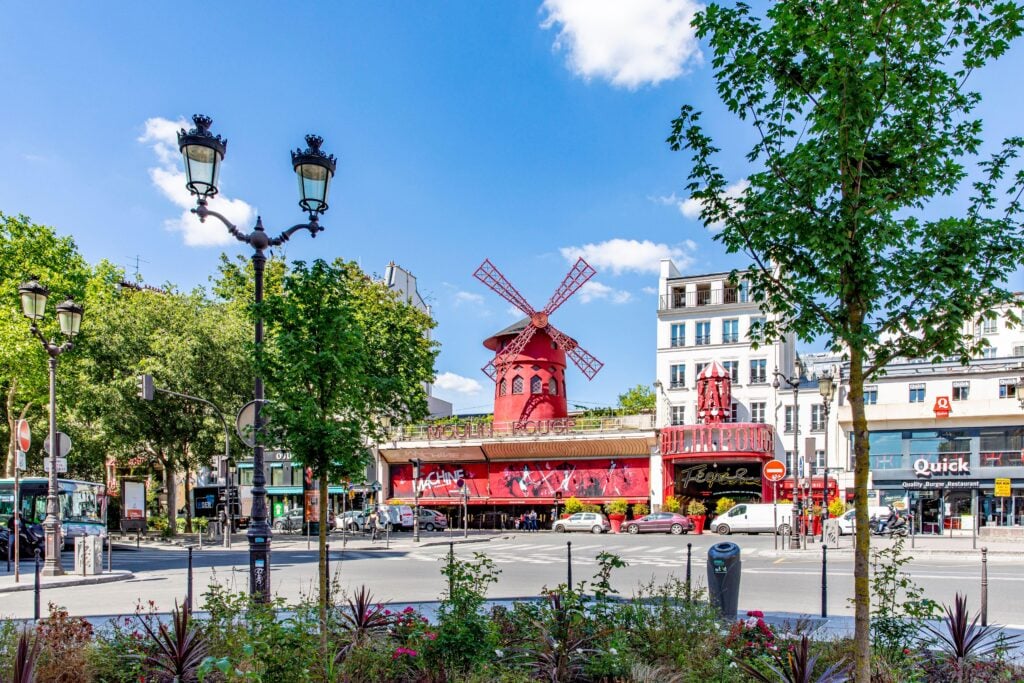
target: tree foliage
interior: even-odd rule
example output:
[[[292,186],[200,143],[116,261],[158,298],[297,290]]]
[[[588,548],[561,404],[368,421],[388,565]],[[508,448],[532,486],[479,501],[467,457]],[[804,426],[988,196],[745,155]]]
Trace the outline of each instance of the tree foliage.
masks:
[[[647,385],[643,384],[638,384],[618,396],[618,409],[626,414],[633,414],[654,413],[656,406],[656,398],[653,389]]]
[[[704,224],[722,228],[716,236],[728,250],[747,255],[754,300],[773,316],[758,333],[767,342],[790,330],[806,341],[820,337],[850,358],[849,399],[853,413],[857,523],[855,590],[858,682],[869,680],[867,483],[869,464],[862,384],[897,356],[970,359],[980,344],[964,330],[967,323],[994,316],[1000,305],[1011,299],[1005,277],[1016,269],[1022,249],[1020,196],[1024,178],[1014,164],[1024,139],[1007,138],[991,156],[983,157],[982,123],[972,113],[982,97],[966,88],[970,74],[1004,54],[1022,29],[1022,10],[1016,3],[928,0],[827,3],[799,0],[771,5],[762,19],[741,2],[730,8],[711,3],[694,21],[699,36],[709,42],[719,95],[727,110],[751,126],[755,142],[745,155],[751,169],[739,194],[714,161],[720,150],[702,126],[700,114],[691,106],[683,106],[668,140],[673,149],[689,149],[692,161],[687,188],[701,204]],[[950,215],[940,215],[936,198],[954,197],[964,208]]]
[[[269,442],[284,448],[320,481],[320,578],[321,616],[325,618],[327,591],[326,554],[327,482],[362,476],[369,459],[369,446],[383,439],[389,426],[422,420],[428,414],[425,385],[433,379],[436,344],[426,336],[434,324],[428,315],[401,300],[382,283],[371,280],[352,262],[318,260],[310,264],[295,262],[284,278],[281,292],[269,294],[259,312],[267,323],[268,343],[258,358],[259,370],[266,381],[269,404],[264,408]]]

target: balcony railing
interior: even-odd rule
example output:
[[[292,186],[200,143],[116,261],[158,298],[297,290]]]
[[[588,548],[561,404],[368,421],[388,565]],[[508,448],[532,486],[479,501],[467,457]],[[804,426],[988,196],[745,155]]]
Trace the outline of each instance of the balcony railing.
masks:
[[[386,441],[441,441],[490,439],[501,440],[528,439],[549,436],[580,436],[615,433],[626,433],[654,429],[655,416],[650,414],[641,415],[572,417],[540,420],[529,420],[518,422],[474,422],[419,424],[401,428],[392,433]]]
[[[668,294],[661,295],[659,302],[659,310],[667,310],[743,303],[747,302],[746,292],[737,287],[728,287],[717,290],[700,290],[687,292],[681,289],[675,290]]]

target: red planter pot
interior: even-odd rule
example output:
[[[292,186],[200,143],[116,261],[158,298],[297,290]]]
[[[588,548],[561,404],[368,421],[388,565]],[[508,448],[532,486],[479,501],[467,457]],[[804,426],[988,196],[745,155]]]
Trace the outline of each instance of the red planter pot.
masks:
[[[698,534],[698,535],[703,534],[706,517],[705,515],[695,515],[690,517],[694,524],[694,528],[693,533]]]
[[[609,514],[608,517],[611,528],[612,533],[620,533],[621,528],[622,524],[625,519],[625,514]]]

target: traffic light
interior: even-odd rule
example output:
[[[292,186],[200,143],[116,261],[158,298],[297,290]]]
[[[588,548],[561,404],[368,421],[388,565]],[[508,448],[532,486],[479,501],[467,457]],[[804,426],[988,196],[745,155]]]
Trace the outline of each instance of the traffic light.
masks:
[[[148,401],[152,401],[154,397],[154,384],[152,376],[147,374],[142,374],[137,377],[138,398]]]

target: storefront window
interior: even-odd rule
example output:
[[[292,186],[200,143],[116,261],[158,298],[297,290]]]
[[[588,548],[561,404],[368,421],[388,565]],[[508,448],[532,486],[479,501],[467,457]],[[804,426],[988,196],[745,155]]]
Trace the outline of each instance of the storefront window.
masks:
[[[253,468],[238,468],[238,484],[242,486],[253,486]]]
[[[1007,467],[1024,465],[1022,461],[1022,448],[1024,448],[1024,428],[1008,427],[1010,428],[1001,428],[985,429],[981,431],[979,448],[980,452],[979,463],[981,467]]]

